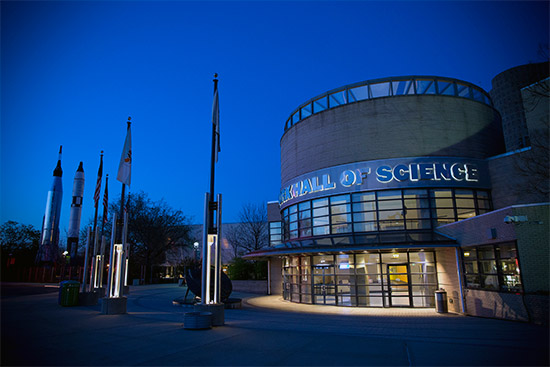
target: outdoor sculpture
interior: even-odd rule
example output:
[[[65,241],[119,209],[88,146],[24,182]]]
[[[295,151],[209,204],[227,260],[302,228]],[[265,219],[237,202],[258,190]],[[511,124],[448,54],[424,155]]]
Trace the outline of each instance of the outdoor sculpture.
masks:
[[[201,276],[201,267],[195,267],[187,270],[185,277],[188,289],[184,299],[186,299],[188,294],[189,290],[194,293],[196,297],[201,297],[201,283],[202,285]],[[228,276],[225,273],[221,272],[221,301],[224,302],[228,300],[230,295],[232,291],[232,283]],[[214,270],[212,267],[211,272],[211,296],[213,299],[214,289]]]

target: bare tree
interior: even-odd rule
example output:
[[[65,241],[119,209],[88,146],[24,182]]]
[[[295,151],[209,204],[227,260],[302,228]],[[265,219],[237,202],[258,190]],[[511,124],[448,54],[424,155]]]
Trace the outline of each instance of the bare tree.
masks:
[[[267,210],[265,204],[256,204],[248,203],[243,205],[239,214],[239,223],[225,230],[224,236],[233,248],[235,257],[239,257],[244,253],[258,250],[268,245],[268,233]]]

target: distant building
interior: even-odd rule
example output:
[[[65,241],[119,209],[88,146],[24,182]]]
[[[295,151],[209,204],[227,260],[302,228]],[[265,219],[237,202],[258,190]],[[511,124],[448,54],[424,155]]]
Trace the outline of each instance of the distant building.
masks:
[[[492,98],[487,92],[469,82],[437,76],[411,76],[370,80],[335,89],[313,98],[297,108],[287,120],[281,140],[281,190],[278,202],[268,203],[268,219],[270,223],[270,247],[247,254],[246,259],[269,259],[271,293],[280,294],[290,302],[359,307],[435,307],[435,291],[443,287],[447,292],[449,310],[474,315],[547,322],[548,308],[548,284],[538,278],[548,279],[548,221],[549,195],[525,189],[523,183],[534,179],[520,171],[521,159],[530,160],[533,149],[526,147],[518,152],[507,152],[504,137],[509,129],[502,126],[501,112],[496,106],[507,105],[501,101],[507,81],[505,71],[495,78]],[[529,138],[531,119],[549,119],[547,98],[530,113],[521,107],[524,127],[511,134]],[[545,76],[527,83],[510,82],[522,89],[549,76],[547,63]],[[517,89],[522,107],[529,91]],[[539,132],[544,130],[544,123],[532,122]]]

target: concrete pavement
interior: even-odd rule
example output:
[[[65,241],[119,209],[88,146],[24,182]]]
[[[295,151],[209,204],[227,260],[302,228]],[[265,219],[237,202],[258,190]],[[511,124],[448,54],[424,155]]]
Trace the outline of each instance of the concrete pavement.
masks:
[[[21,365],[106,365],[168,365],[197,366],[212,365],[249,366],[256,365],[279,366],[308,365],[354,366],[491,365],[548,365],[548,327],[523,323],[436,313],[433,309],[366,309],[292,304],[282,300],[280,296],[231,295],[246,298],[242,309],[225,310],[226,325],[208,330],[183,330],[183,313],[193,311],[191,307],[173,305],[171,300],[184,296],[185,288],[171,284],[132,287],[128,300],[128,315],[101,315],[100,306],[82,307],[62,307],[57,304],[57,292],[3,291],[10,288],[2,285],[1,316],[2,366]]]

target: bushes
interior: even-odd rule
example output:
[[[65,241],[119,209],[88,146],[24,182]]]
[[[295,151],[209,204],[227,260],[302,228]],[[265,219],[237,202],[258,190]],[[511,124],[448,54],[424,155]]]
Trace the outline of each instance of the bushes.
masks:
[[[228,275],[230,279],[235,280],[263,280],[267,279],[267,261],[250,261],[237,257],[232,260],[228,267]]]

